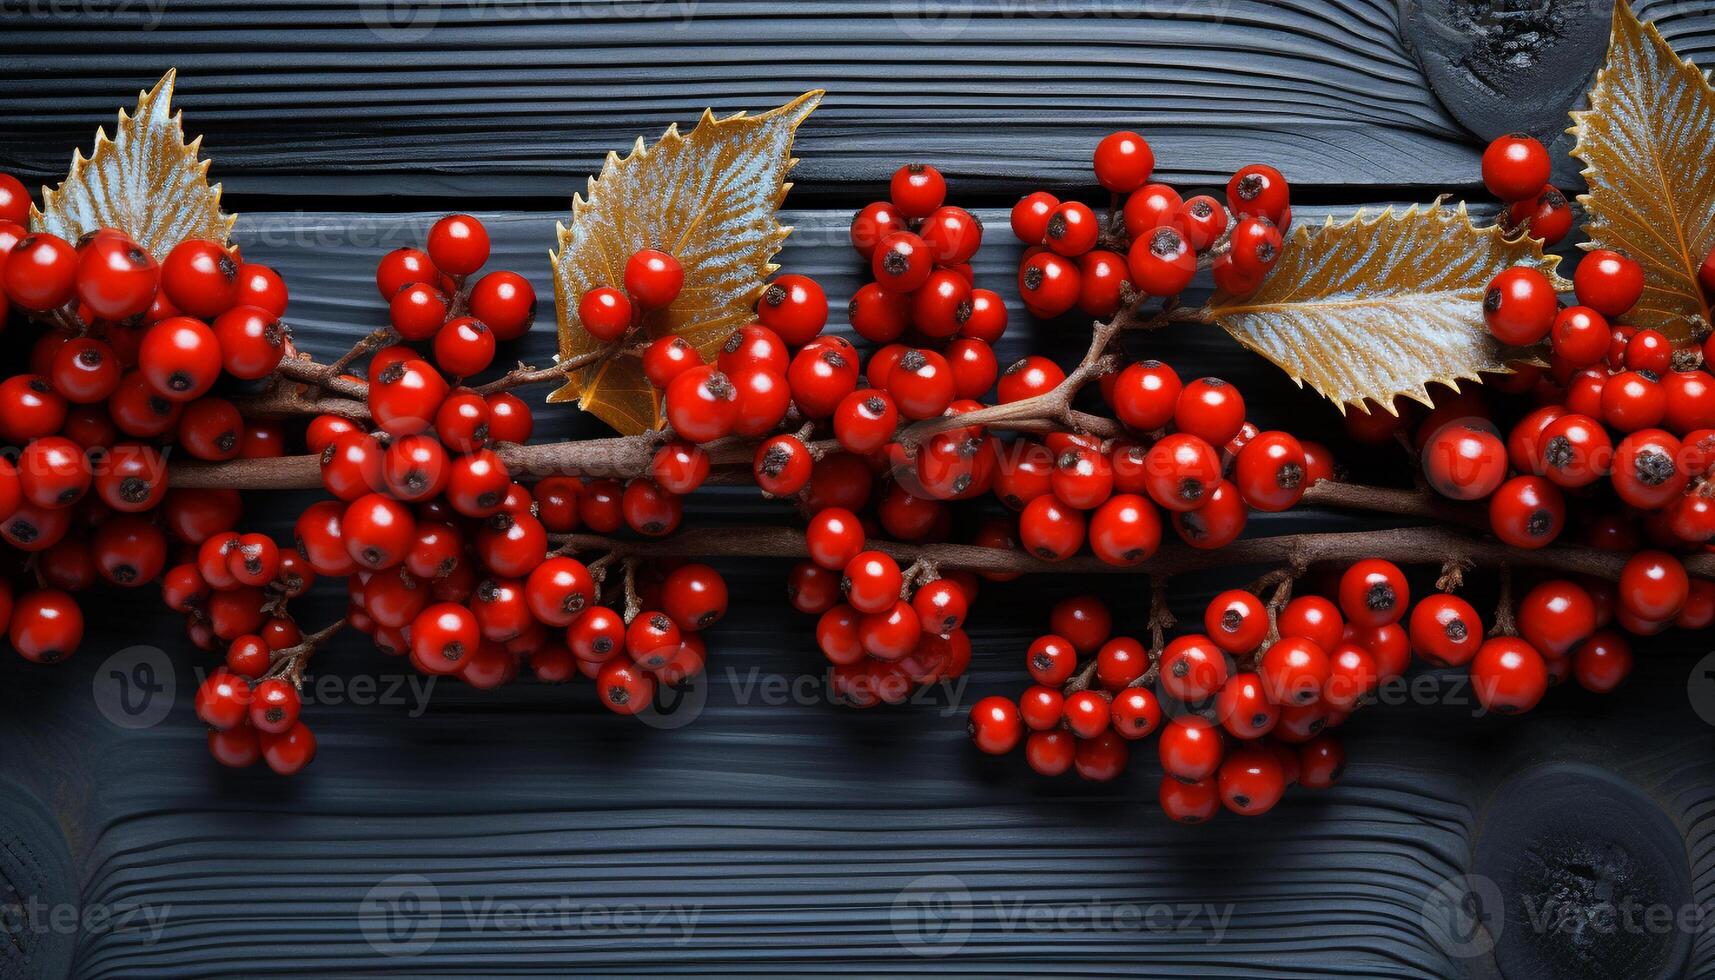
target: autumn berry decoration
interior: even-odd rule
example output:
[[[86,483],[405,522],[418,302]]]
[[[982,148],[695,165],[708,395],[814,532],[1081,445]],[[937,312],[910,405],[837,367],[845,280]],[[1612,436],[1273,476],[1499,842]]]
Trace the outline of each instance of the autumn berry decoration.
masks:
[[[1026,196],[1012,208],[1011,230],[1027,247],[1017,282],[1025,306],[1035,315],[1051,319],[1075,308],[1089,317],[1114,317],[1127,294],[1173,298],[1186,290],[1199,268],[1212,269],[1218,288],[1238,295],[1252,292],[1280,258],[1291,217],[1289,184],[1279,171],[1262,163],[1242,168],[1228,181],[1224,201],[1204,194],[1185,199],[1169,185],[1150,181],[1156,160],[1146,139],[1134,132],[1116,132],[1102,139],[1093,154],[1097,182],[1115,197],[1104,217],[1082,202],[1064,201],[1042,190]]]

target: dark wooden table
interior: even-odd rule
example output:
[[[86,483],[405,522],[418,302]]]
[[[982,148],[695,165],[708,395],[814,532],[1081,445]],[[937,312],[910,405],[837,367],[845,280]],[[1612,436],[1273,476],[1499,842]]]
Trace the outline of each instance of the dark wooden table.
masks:
[[[348,637],[318,657],[307,715],[321,736],[320,759],[299,779],[223,771],[208,759],[188,696],[212,658],[194,651],[153,593],[92,598],[90,635],[76,660],[51,669],[0,656],[0,977],[410,976],[896,974],[1274,977],[1715,976],[1715,942],[1697,911],[1714,897],[1715,729],[1706,637],[1677,635],[1640,643],[1637,676],[1607,699],[1563,689],[1526,719],[1475,718],[1467,691],[1434,674],[1408,703],[1364,710],[1345,729],[1352,767],[1332,792],[1293,791],[1271,817],[1182,829],[1158,815],[1153,752],[1111,786],[1033,777],[1018,758],[982,758],[965,743],[963,711],[978,696],[1022,688],[1021,653],[1053,598],[1093,588],[1141,628],[1140,579],[1035,580],[985,588],[972,620],[976,655],[968,686],[904,707],[856,713],[827,703],[809,621],[784,605],[781,562],[728,562],[733,611],[713,632],[708,700],[692,725],[668,731],[607,714],[585,686],[521,682],[487,695],[447,682],[424,693],[403,665]],[[553,224],[603,155],[701,111],[764,110],[814,86],[830,95],[801,133],[785,268],[818,276],[838,303],[861,281],[844,223],[902,161],[932,161],[991,228],[978,277],[1010,296],[1018,255],[1003,209],[1037,186],[1093,198],[1087,156],[1100,134],[1125,127],[1148,134],[1166,181],[1212,188],[1243,163],[1270,161],[1293,180],[1298,222],[1449,192],[1475,200],[1479,137],[1522,126],[1550,135],[1566,124],[1553,87],[1577,90],[1603,44],[1599,1],[1468,4],[1381,0],[964,2],[960,0],[414,5],[178,0],[171,4],[0,4],[0,168],[41,182],[169,66],[180,68],[179,100],[225,188],[245,252],[286,274],[299,342],[326,356],[384,320],[370,273],[384,250],[416,242],[437,214],[467,208],[491,221],[498,265],[526,273],[546,297]],[[1339,441],[1333,410],[1215,332],[1184,329],[1137,345],[1193,374],[1217,374],[1242,384],[1257,421]],[[1703,0],[1640,3],[1682,52],[1715,65],[1715,7]],[[1081,323],[1034,323],[1016,308],[1001,361],[1034,349],[1068,356],[1083,348]],[[790,520],[781,509],[737,490],[698,494],[691,521]],[[251,497],[248,522],[285,536],[304,495]],[[1252,533],[1367,526],[1354,517],[1308,512],[1255,520]],[[1182,584],[1180,612],[1256,571],[1232,568]],[[541,410],[539,437],[598,431],[568,408]],[[1604,917],[1630,900],[1680,915],[1673,925]],[[1487,932],[1448,934],[1448,902],[1485,920]],[[513,355],[538,358],[554,346],[548,316]],[[339,595],[320,592],[301,615],[316,624],[339,615]],[[1502,30],[1537,38],[1524,54],[1497,41]]]

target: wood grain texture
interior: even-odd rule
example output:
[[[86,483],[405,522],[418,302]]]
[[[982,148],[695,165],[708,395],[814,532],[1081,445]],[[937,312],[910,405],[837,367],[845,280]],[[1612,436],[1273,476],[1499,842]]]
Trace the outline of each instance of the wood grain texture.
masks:
[[[181,69],[180,102],[217,163],[213,175],[237,193],[561,198],[610,151],[693,118],[699,108],[762,110],[820,86],[831,96],[801,133],[799,182],[816,193],[878,186],[901,159],[932,161],[973,193],[1015,195],[1024,187],[1088,185],[1088,153],[1101,134],[1134,127],[1154,142],[1162,177],[1176,184],[1208,185],[1261,158],[1275,164],[1304,191],[1365,199],[1344,189],[1369,185],[1441,189],[1475,186],[1477,147],[1432,93],[1401,39],[1394,0],[1222,0],[1218,2],[1079,0],[817,0],[793,5],[791,17],[755,0],[693,0],[612,4],[307,0],[286,5],[236,5],[229,0],[157,0],[90,14],[86,6],[34,3],[7,12],[8,54],[0,108],[9,124],[0,169],[56,179],[75,146],[171,65]],[[1683,53],[1715,65],[1715,10],[1701,4],[1656,0],[1640,4]]]
[[[188,700],[212,657],[194,653],[152,591],[99,598],[83,653],[55,669],[0,656],[0,977],[856,975],[1444,978],[1500,976],[1494,957],[1449,946],[1424,916],[1439,887],[1479,868],[1474,855],[1568,842],[1609,855],[1633,856],[1630,825],[1506,842],[1551,815],[1502,791],[1541,766],[1593,766],[1682,836],[1693,900],[1715,900],[1715,732],[1694,709],[1715,710],[1715,684],[1693,669],[1706,637],[1644,640],[1632,683],[1609,699],[1563,690],[1527,719],[1472,718],[1468,689],[1429,675],[1415,699],[1363,711],[1345,729],[1352,768],[1332,792],[1293,792],[1270,818],[1179,829],[1158,815],[1152,752],[1112,786],[1033,777],[1018,760],[979,757],[962,736],[964,705],[1023,685],[1019,658],[1051,600],[1093,587],[1109,598],[1128,632],[1143,628],[1143,594],[1134,579],[1035,581],[983,588],[972,625],[976,656],[967,686],[893,709],[857,713],[827,703],[809,620],[782,603],[783,562],[727,563],[734,609],[714,630],[707,701],[692,725],[667,731],[608,714],[582,682],[558,688],[525,681],[493,694],[423,681],[352,636],[315,661],[306,710],[321,739],[320,759],[298,780],[221,770],[208,759]],[[1255,158],[1278,163],[1312,206],[1431,195],[1475,185],[1477,146],[1429,90],[1400,39],[1392,0],[919,3],[915,0],[813,0],[791,6],[700,0],[686,22],[676,4],[430,3],[432,30],[370,31],[385,3],[178,1],[166,4],[6,6],[0,168],[57,180],[71,151],[170,65],[181,68],[179,101],[241,213],[239,228],[246,253],[287,275],[298,342],[325,356],[383,321],[372,264],[387,248],[418,243],[437,212],[456,207],[526,208],[488,216],[498,264],[528,274],[545,298],[555,209],[607,153],[699,111],[767,108],[820,84],[833,94],[803,131],[784,267],[819,277],[838,306],[861,281],[844,222],[903,160],[929,160],[952,176],[957,199],[1001,206],[1026,186],[1090,189],[1086,154],[1099,134],[1126,125],[1149,134],[1167,180],[1205,186]],[[1260,423],[1333,440],[1334,411],[1210,328],[1135,339],[1133,350],[1240,383]],[[1715,8],[1654,0],[1639,6],[1685,55],[1715,65]],[[1084,349],[1081,323],[1031,323],[1015,308],[1002,363],[1032,349],[1067,358]],[[703,523],[790,519],[744,490],[724,487],[692,498],[687,519]],[[1018,254],[994,208],[977,276],[1010,298]],[[252,498],[250,524],[282,538],[308,494]],[[1258,517],[1258,532],[1380,526],[1375,521],[1305,512]],[[1177,583],[1180,614],[1257,570],[1232,568]],[[540,413],[537,436],[558,439],[599,430],[571,410]],[[1683,976],[1715,977],[1715,929],[1695,932]],[[71,926],[30,927],[11,913],[30,898],[77,915]],[[322,586],[298,613],[311,626],[339,615],[338,588]],[[378,195],[403,195],[436,213],[360,214]],[[537,360],[555,349],[547,315],[512,355]],[[163,721],[137,731],[122,707],[170,703]],[[1399,468],[1385,453],[1354,454],[1358,476]],[[1527,957],[1508,977],[1564,976]]]
[[[692,725],[664,731],[606,713],[583,682],[557,687],[524,681],[493,694],[422,680],[354,636],[340,639],[313,664],[306,714],[320,734],[320,758],[300,779],[222,771],[208,759],[188,701],[211,657],[192,652],[152,593],[104,599],[82,654],[54,670],[0,657],[0,771],[23,801],[39,799],[64,837],[0,813],[42,855],[63,847],[79,907],[123,914],[126,928],[78,929],[73,977],[92,978],[272,976],[859,975],[1441,978],[1494,975],[1489,958],[1458,958],[1425,923],[1436,889],[1466,873],[1487,828],[1487,801],[1527,766],[1573,759],[1619,775],[1687,836],[1694,895],[1715,898],[1707,824],[1715,794],[1715,735],[1686,702],[1687,671],[1701,650],[1685,637],[1647,641],[1634,684],[1608,700],[1565,690],[1527,719],[1472,718],[1468,689],[1432,676],[1416,699],[1363,711],[1344,729],[1353,764],[1343,784],[1323,794],[1296,790],[1269,818],[1180,829],[1156,812],[1157,764],[1146,750],[1112,786],[1036,778],[1017,759],[979,757],[963,738],[963,713],[977,697],[1020,689],[1019,659],[1050,601],[1093,587],[1116,607],[1122,630],[1141,631],[1145,610],[1139,581],[1054,579],[985,586],[972,623],[976,657],[967,685],[902,707],[857,713],[828,703],[808,618],[791,613],[780,597],[786,562],[726,563],[735,603],[713,633],[708,699]],[[237,232],[248,256],[278,266],[294,288],[289,318],[306,348],[328,355],[381,320],[370,272],[375,255],[420,236],[433,215],[247,214]],[[1239,382],[1264,420],[1328,436],[1334,411],[1208,328],[1141,337],[1136,350]],[[838,305],[860,282],[840,212],[791,210],[782,219],[800,229],[781,256],[785,269],[816,275]],[[114,654],[140,641],[170,650],[173,669],[154,678],[175,703],[159,725],[127,732],[101,711],[136,672]],[[486,215],[500,263],[546,285],[552,213]],[[1077,322],[1033,323],[1016,310],[1002,359],[1034,346],[1070,355],[1084,347]],[[693,496],[690,520],[742,522],[784,513],[737,487]],[[1187,618],[1215,591],[1248,580],[1258,569],[1227,569],[1178,583],[1175,606]],[[67,940],[50,930],[1,976],[48,977]],[[251,506],[253,524],[281,538],[307,495],[282,494]],[[978,281],[1004,284],[1016,266],[1017,246],[997,240],[979,255]],[[1259,517],[1266,530],[1367,526],[1358,519],[1299,513]],[[537,433],[553,438],[592,430],[574,411],[542,410]],[[298,615],[311,626],[338,616],[338,588],[320,587]],[[1715,941],[1694,936],[1693,976],[1715,972]],[[534,357],[554,349],[545,320],[514,353]]]

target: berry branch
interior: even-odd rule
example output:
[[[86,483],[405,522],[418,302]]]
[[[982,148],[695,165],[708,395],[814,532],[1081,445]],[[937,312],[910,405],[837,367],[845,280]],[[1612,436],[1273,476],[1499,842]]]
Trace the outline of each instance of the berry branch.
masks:
[[[1374,557],[1405,564],[1442,564],[1453,558],[1486,566],[1532,567],[1617,581],[1630,555],[1571,545],[1554,545],[1526,552],[1444,528],[1422,527],[1368,531],[1292,534],[1242,540],[1209,552],[1169,541],[1150,559],[1136,566],[1116,566],[1082,554],[1059,562],[1044,561],[1017,550],[950,543],[918,545],[876,540],[865,541],[865,548],[885,553],[904,568],[921,561],[942,568],[1001,574],[1149,574],[1170,576],[1240,565],[1283,565],[1298,569],[1322,562],[1343,563]],[[662,540],[634,540],[591,534],[552,535],[563,554],[598,552],[636,559],[805,558],[810,555],[803,533],[784,527],[693,528]],[[1700,579],[1715,576],[1715,554],[1686,558],[1685,572]]]

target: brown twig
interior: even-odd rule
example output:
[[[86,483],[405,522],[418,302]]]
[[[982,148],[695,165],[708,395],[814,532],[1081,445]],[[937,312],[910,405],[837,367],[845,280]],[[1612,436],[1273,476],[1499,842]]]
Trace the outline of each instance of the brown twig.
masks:
[[[1047,562],[1020,551],[951,543],[919,545],[872,539],[866,546],[889,554],[904,568],[924,558],[943,568],[1019,574],[1178,574],[1244,565],[1287,565],[1301,569],[1320,562],[1349,562],[1374,556],[1403,564],[1440,564],[1453,555],[1484,566],[1514,565],[1617,580],[1630,555],[1573,545],[1555,545],[1533,550],[1517,550],[1492,539],[1480,539],[1446,527],[1417,527],[1367,531],[1296,534],[1244,539],[1212,552],[1170,541],[1142,565],[1124,567],[1110,565],[1092,556],[1076,556],[1061,562]],[[554,540],[568,552],[614,552],[625,558],[806,558],[808,554],[802,533],[794,528],[776,527],[694,528],[664,539],[634,540],[587,534],[559,535]],[[1715,554],[1686,557],[1685,570],[1698,578],[1715,578]]]
[[[341,618],[323,629],[305,637],[296,645],[273,651],[270,668],[262,679],[284,678],[290,681],[295,688],[301,686],[304,667],[319,648],[348,625],[348,618]]]

